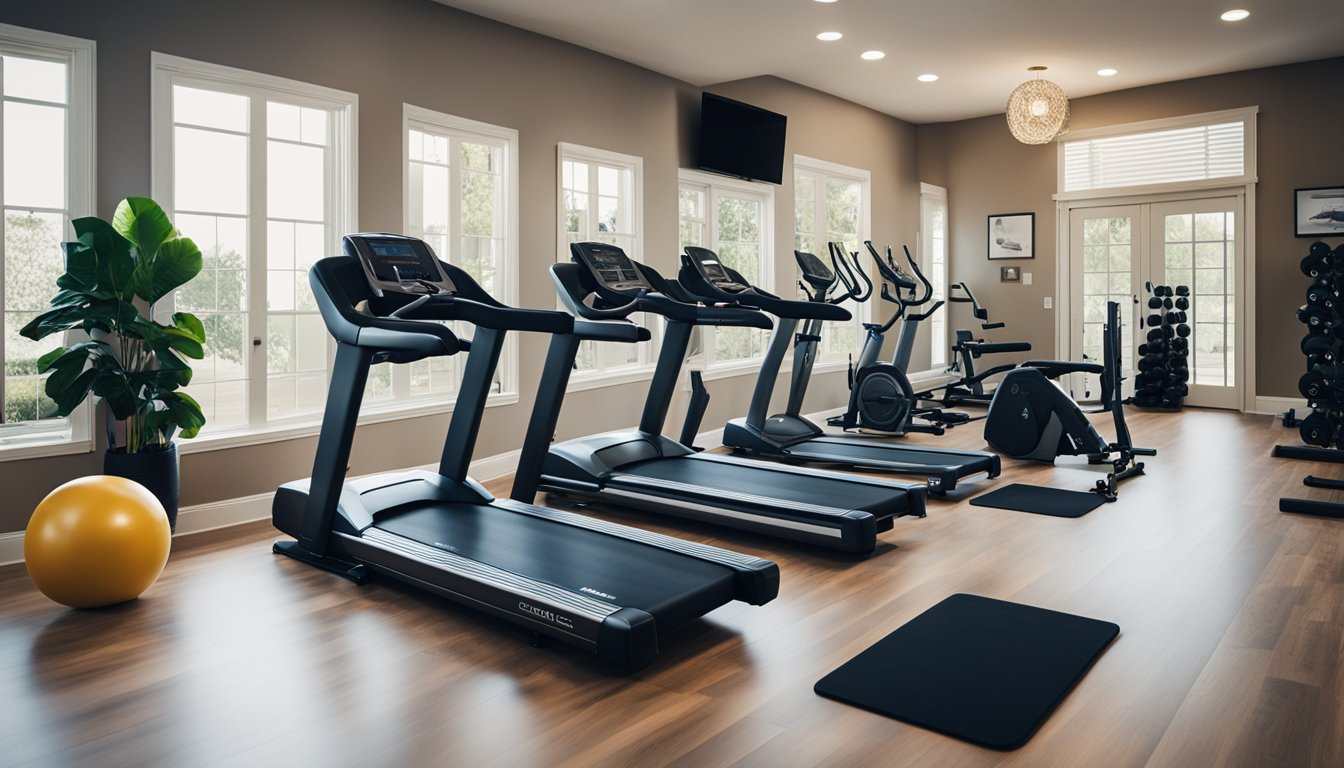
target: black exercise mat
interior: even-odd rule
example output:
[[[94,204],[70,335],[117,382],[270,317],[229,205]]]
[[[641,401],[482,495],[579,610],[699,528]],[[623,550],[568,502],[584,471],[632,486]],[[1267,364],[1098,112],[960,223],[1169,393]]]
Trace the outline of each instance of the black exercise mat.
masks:
[[[1098,494],[1022,484],[1012,484],[974,498],[970,501],[971,505],[1027,512],[1052,516],[1072,518],[1081,517],[1104,503],[1106,499]]]
[[[1024,745],[1120,632],[1116,624],[968,594],[958,594],[945,599],[873,645],[819,681],[814,689],[818,694],[993,749],[1010,750]]]

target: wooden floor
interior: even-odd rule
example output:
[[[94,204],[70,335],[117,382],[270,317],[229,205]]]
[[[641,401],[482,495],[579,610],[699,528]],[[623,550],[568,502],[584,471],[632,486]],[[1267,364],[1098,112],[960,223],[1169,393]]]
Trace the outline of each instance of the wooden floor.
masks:
[[[734,532],[688,525],[668,526],[608,509],[603,516],[775,559],[782,569],[781,597],[763,608],[732,604],[675,634],[655,665],[629,677],[617,676],[575,649],[530,647],[526,632],[383,580],[363,588],[269,552],[275,533],[264,523],[179,539],[164,576],[142,599],[114,609],[69,612],[33,590],[20,566],[0,569],[0,765],[665,766],[1241,766],[1341,766],[1344,755],[1344,522],[1280,514],[1278,496],[1329,498],[1328,492],[1300,487],[1304,474],[1344,477],[1344,467],[1270,459],[1271,445],[1298,439],[1269,418],[1193,410],[1180,414],[1131,414],[1136,442],[1160,449],[1146,476],[1124,484],[1119,501],[1074,520],[968,506],[967,499],[991,486],[1020,481],[1084,490],[1097,476],[1085,467],[1006,464],[1003,478],[969,485],[959,499],[931,502],[927,519],[899,518],[873,558],[857,561]],[[1029,743],[1013,753],[993,752],[819,697],[811,689],[821,676],[940,600],[964,591],[1117,622],[1123,633]],[[978,427],[915,441],[980,448]]]

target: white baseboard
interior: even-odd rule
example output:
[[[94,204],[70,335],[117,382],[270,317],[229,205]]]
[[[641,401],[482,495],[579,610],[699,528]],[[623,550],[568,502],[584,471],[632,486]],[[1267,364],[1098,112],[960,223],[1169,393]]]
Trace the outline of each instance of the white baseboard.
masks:
[[[273,493],[262,493],[248,496],[183,507],[179,510],[175,538],[270,518]],[[513,472],[520,456],[520,449],[507,452],[471,462],[469,473],[478,480],[488,480]],[[0,534],[0,566],[23,562],[23,531]],[[437,465],[425,465],[414,468],[428,471],[436,471]]]
[[[1295,409],[1300,418],[1309,412],[1305,399],[1298,398],[1257,396],[1255,400],[1253,413],[1269,415],[1280,415],[1291,409]]]

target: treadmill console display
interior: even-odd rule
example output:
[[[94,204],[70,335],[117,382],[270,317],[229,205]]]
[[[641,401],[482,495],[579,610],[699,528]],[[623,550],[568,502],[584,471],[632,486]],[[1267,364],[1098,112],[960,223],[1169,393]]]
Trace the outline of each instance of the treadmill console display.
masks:
[[[694,265],[705,281],[720,291],[726,293],[739,293],[751,289],[748,285],[735,281],[730,275],[716,254],[707,249],[689,246],[685,248],[688,261]]]
[[[371,286],[379,296],[385,289],[400,293],[422,294],[429,292],[456,293],[455,287],[442,269],[436,256],[427,244],[418,239],[399,235],[379,234],[351,234],[343,239],[346,254],[359,259]],[[431,291],[426,284],[434,286],[437,291]]]
[[[643,277],[633,261],[617,246],[602,243],[585,242],[571,244],[571,251],[574,261],[584,264],[603,287],[614,292],[630,293],[641,289],[651,291],[652,287]]]

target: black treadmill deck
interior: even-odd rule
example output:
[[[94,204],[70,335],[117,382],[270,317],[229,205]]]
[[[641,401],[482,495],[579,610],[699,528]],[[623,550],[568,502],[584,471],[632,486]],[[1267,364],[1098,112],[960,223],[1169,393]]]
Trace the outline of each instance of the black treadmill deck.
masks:
[[[380,517],[374,527],[451,553],[616,606],[642,609],[656,618],[659,632],[674,628],[733,600],[733,570],[676,552],[488,505],[428,503],[405,507]]]

